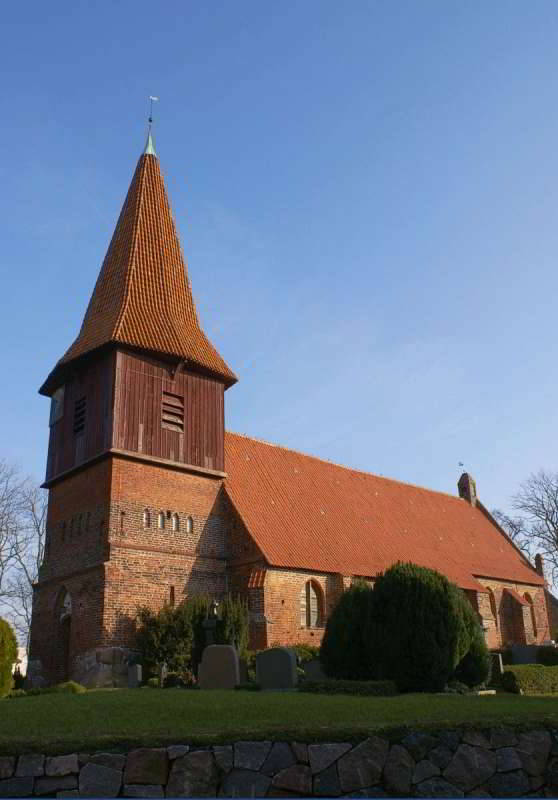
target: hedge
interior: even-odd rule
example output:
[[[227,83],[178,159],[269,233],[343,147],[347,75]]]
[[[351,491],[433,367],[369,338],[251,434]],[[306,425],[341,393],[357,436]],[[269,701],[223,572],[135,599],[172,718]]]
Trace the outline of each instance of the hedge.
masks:
[[[502,676],[502,687],[508,691],[526,695],[541,694],[551,694],[558,693],[558,666],[545,666],[541,664],[530,664],[526,665],[515,665],[507,666]]]
[[[339,680],[327,679],[329,680],[315,681],[305,680],[300,686],[299,691],[306,692],[326,694],[344,694],[378,696],[392,696],[398,694],[397,688],[395,682],[388,680],[365,681],[351,680]]]

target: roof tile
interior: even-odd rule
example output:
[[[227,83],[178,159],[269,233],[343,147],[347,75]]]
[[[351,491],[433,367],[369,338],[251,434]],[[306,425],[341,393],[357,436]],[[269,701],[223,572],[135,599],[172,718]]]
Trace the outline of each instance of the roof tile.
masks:
[[[483,590],[478,578],[497,578],[542,585],[543,580],[529,563],[481,510],[459,498],[344,467],[298,452],[243,436],[227,432],[225,440],[226,491],[270,566],[373,577],[398,561],[411,561],[440,571],[463,588]]]

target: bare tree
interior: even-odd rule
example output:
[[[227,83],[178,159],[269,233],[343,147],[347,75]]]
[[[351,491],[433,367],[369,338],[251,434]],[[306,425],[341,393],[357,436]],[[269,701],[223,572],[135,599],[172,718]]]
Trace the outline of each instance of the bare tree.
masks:
[[[534,543],[531,539],[530,532],[525,520],[521,517],[512,517],[497,509],[492,509],[491,514],[500,526],[514,543],[528,559],[533,560],[534,557],[533,548]]]
[[[12,535],[12,547],[13,555],[12,564],[6,581],[7,585],[3,604],[9,609],[9,616],[21,640],[28,650],[32,610],[33,586],[38,577],[39,568],[44,556],[46,528],[47,494],[28,479],[20,486],[20,496],[18,523]]]
[[[15,556],[14,539],[19,523],[19,517],[22,481],[17,469],[4,461],[0,461],[0,603],[5,594],[8,574],[13,565]]]
[[[513,507],[521,513],[525,528],[525,537],[529,543],[531,551],[540,552],[544,559],[548,570],[548,575],[556,585],[558,579],[558,472],[548,472],[541,469],[538,473],[534,473],[525,481],[521,485],[519,490],[512,499]]]
[[[18,469],[4,461],[0,461],[0,611],[13,625],[22,644],[28,645],[28,640],[32,606],[32,585],[37,580],[39,567],[44,555],[47,501],[45,492],[35,485],[31,479],[22,477]]]

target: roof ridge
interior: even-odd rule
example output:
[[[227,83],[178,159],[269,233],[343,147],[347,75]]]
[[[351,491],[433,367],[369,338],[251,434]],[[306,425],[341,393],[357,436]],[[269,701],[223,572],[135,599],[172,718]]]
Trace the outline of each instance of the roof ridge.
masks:
[[[132,237],[132,246],[129,252],[124,293],[124,302],[117,317],[112,336],[113,340],[118,340],[122,326],[130,304],[130,293],[129,291],[135,269],[135,261],[134,257],[137,250],[139,221],[143,200],[142,184],[145,179],[146,171],[146,157],[144,153],[140,158],[141,167],[139,163],[135,169],[140,168],[138,196],[135,210]]]
[[[245,434],[235,432],[226,430],[227,434],[257,442],[269,446],[284,450],[333,466],[386,481],[440,495],[456,501],[462,502],[461,498],[455,495],[449,493],[412,483],[393,478],[388,477],[369,471],[348,466],[348,465],[333,461],[289,447]]]

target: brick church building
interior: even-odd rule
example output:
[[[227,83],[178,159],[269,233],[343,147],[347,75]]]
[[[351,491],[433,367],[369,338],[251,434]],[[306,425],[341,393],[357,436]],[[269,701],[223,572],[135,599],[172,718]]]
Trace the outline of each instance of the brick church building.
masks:
[[[479,500],[472,477],[462,474],[456,497],[348,468],[272,444],[224,431],[225,392],[238,380],[202,331],[151,135],[133,177],[78,336],[47,377],[39,392],[51,398],[49,447],[45,482],[49,495],[45,556],[34,593],[29,674],[32,680],[54,682],[70,677],[92,686],[125,683],[128,653],[133,644],[138,605],[178,604],[191,593],[204,592],[218,598],[228,591],[242,594],[250,606],[252,647],[262,648],[273,643],[319,643],[329,611],[356,575],[371,580],[396,560],[409,560],[441,571],[465,590],[485,629],[489,646],[543,641],[550,636],[541,559],[534,568],[516,548]]]

